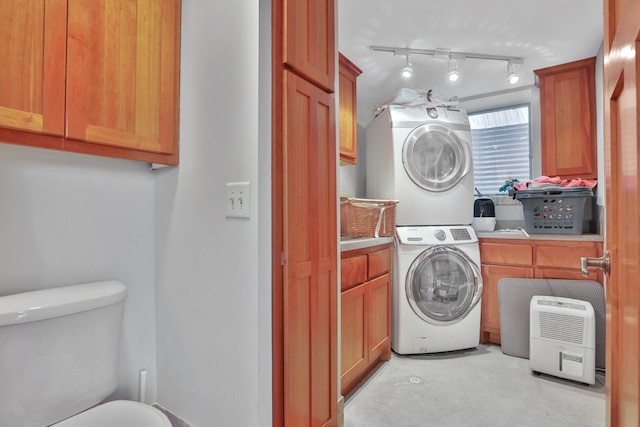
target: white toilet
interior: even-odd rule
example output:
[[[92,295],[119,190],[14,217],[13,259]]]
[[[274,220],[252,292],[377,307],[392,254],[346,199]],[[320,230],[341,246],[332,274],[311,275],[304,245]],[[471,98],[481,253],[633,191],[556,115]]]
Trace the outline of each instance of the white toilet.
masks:
[[[101,404],[117,387],[117,368],[126,286],[119,281],[105,281],[30,292],[0,297],[0,426],[27,427],[171,427],[171,423],[162,412],[151,406],[138,402],[117,400]]]

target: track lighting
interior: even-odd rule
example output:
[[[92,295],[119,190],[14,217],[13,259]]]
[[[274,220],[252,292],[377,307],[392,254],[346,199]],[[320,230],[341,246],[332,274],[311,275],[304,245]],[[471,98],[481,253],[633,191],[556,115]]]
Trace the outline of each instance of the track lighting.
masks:
[[[394,55],[406,57],[406,64],[402,71],[402,77],[409,80],[413,75],[413,67],[409,60],[410,55],[414,54],[431,56],[438,59],[448,59],[448,77],[449,81],[454,82],[459,79],[459,73],[457,60],[475,59],[501,61],[508,62],[508,70],[507,77],[510,84],[514,85],[518,83],[520,77],[516,70],[516,65],[525,63],[523,58],[506,56],[493,55],[465,52],[454,52],[448,49],[439,48],[434,50],[392,47],[382,46],[370,46],[370,49],[376,51],[384,51],[393,53]]]
[[[406,55],[406,66],[402,69],[401,74],[403,78],[408,79],[412,77],[413,75],[413,67],[409,59],[409,55]]]
[[[520,78],[516,71],[516,64],[512,63],[513,62],[508,62],[508,69],[507,80],[508,80],[510,84],[514,85],[518,83]]]
[[[453,82],[457,81],[459,77],[459,73],[457,65],[457,61],[454,59],[449,59],[449,63],[448,80],[452,82]]]

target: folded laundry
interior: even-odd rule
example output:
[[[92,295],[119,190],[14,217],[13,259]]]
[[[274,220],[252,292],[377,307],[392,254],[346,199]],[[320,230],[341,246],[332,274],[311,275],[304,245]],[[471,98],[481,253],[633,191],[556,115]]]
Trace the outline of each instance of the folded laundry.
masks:
[[[564,180],[557,176],[555,177],[541,176],[523,184],[516,182],[513,187],[517,190],[523,190],[523,189],[540,187],[544,185],[563,187],[586,187],[592,189],[597,185],[597,179],[585,179],[577,178],[569,180],[564,178]]]

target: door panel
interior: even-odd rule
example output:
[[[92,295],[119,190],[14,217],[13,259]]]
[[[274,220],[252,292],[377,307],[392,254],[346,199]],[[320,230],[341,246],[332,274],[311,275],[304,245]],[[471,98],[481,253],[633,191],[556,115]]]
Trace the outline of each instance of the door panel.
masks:
[[[640,424],[640,368],[638,360],[640,327],[640,295],[638,288],[640,245],[638,238],[640,231],[639,221],[638,156],[638,143],[640,136],[638,125],[638,57],[640,26],[640,6],[639,2],[605,0],[604,5],[604,89],[606,220],[606,249],[611,253],[611,273],[606,279],[607,323],[606,385],[607,393],[607,425],[615,427],[622,426],[636,426]]]
[[[337,227],[336,213],[337,205],[335,182],[336,166],[335,127],[335,102],[333,97],[288,71],[283,71],[284,92],[283,185],[283,223],[287,225],[283,230],[284,268],[283,300],[284,389],[285,427],[335,425],[337,410]]]
[[[391,274],[386,274],[370,281],[367,285],[367,298],[369,306],[368,310],[369,316],[368,320],[369,328],[368,326],[369,335],[368,339],[369,355],[369,362],[381,356],[385,350],[389,348],[389,343],[391,334],[390,327],[391,303]]]
[[[64,130],[64,87],[66,52],[66,31],[67,21],[66,0],[1,0],[0,5],[0,67],[3,73],[0,83],[0,126],[15,129],[62,136]]]
[[[175,107],[178,93],[178,78],[176,65],[179,36],[180,2],[176,0],[124,0],[120,1],[98,0],[69,0],[69,20],[67,86],[67,136],[77,140],[160,153],[173,153],[177,139],[177,115]]]

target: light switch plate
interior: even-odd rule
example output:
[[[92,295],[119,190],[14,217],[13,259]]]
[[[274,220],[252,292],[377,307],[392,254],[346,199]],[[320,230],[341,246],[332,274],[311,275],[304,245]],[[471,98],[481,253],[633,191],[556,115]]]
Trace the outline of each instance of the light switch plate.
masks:
[[[250,203],[251,199],[250,186],[250,182],[239,182],[235,183],[226,183],[226,218],[250,219]]]

